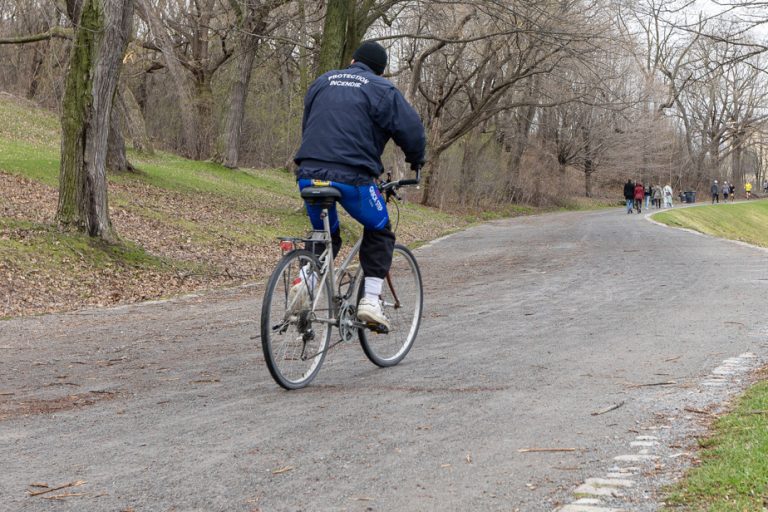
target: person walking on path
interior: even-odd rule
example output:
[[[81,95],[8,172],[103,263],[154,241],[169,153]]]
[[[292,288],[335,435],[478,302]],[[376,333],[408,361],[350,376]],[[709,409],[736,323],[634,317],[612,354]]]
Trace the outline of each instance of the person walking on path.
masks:
[[[640,214],[645,191],[644,187],[641,182],[637,182],[634,189],[634,204],[638,214]]]
[[[673,206],[672,200],[673,192],[670,184],[669,183],[664,186],[663,191],[664,207],[667,208],[667,207],[672,208]]]
[[[736,196],[735,195],[735,190],[736,188],[734,184],[732,182],[729,186],[730,195],[732,202],[735,201]]]
[[[719,190],[718,181],[714,180],[711,186],[712,205],[716,202],[719,203]]]
[[[724,203],[727,203],[729,195],[730,189],[728,184],[727,181],[724,181],[722,187],[722,192]]]
[[[634,184],[630,178],[624,186],[624,195],[626,203],[627,214],[631,214],[633,205],[634,193]]]
[[[652,186],[650,185],[646,188],[645,189],[644,193],[645,203],[645,208],[648,209],[650,208],[650,203],[652,192]]]
[[[653,199],[654,205],[657,209],[661,209],[663,193],[662,188],[661,186],[657,184],[657,185],[653,187]]]
[[[751,182],[747,182],[745,185],[745,191],[746,199],[750,199],[752,188],[752,184]]]

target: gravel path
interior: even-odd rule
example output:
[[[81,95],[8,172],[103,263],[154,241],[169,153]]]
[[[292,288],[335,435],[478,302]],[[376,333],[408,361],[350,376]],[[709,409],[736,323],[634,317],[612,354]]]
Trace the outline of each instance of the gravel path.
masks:
[[[382,371],[368,362],[357,344],[341,345],[329,355],[317,379],[308,389],[286,393],[271,382],[256,339],[262,285],[156,303],[0,322],[0,510],[60,511],[487,510],[551,511],[582,497],[573,491],[589,478],[625,472],[633,486],[583,504],[594,509],[656,510],[659,488],[691,460],[690,444],[709,414],[749,380],[748,373],[768,358],[764,302],[768,286],[766,251],[663,227],[618,210],[557,214],[491,222],[416,250],[425,278],[426,315],[415,347],[400,366]],[[650,439],[647,461],[619,463],[613,457],[642,452],[638,437]],[[81,481],[86,483],[34,496],[27,495],[46,488]],[[745,353],[752,353],[718,372],[724,360]],[[519,452],[528,448],[571,449],[575,451]]]

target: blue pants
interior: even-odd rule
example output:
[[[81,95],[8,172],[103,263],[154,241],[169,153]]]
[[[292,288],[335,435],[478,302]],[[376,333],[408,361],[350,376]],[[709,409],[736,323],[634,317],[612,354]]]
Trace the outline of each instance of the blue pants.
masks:
[[[359,256],[364,275],[368,277],[385,278],[391,265],[395,236],[391,230],[385,201],[375,184],[357,186],[336,182],[319,182],[309,179],[299,179],[298,184],[300,190],[313,185],[330,186],[341,191],[342,197],[339,202],[348,213],[364,227],[362,243]],[[329,210],[329,220],[333,241],[334,258],[341,247],[340,228],[337,209],[335,203]],[[324,229],[321,217],[322,207],[305,204],[313,229],[318,230]]]
[[[634,205],[634,203],[633,199],[626,199],[626,203],[627,213],[631,213]]]
[[[374,230],[384,229],[389,222],[388,214],[385,201],[375,184],[356,186],[335,182],[317,182],[317,180],[301,179],[297,182],[300,190],[313,185],[313,182],[338,189],[343,194],[340,202],[343,208],[356,220],[366,228]],[[314,230],[323,230],[323,224],[320,214],[323,209],[318,206],[305,205]],[[337,211],[335,205],[329,209],[329,220],[332,232],[338,231],[339,223]]]

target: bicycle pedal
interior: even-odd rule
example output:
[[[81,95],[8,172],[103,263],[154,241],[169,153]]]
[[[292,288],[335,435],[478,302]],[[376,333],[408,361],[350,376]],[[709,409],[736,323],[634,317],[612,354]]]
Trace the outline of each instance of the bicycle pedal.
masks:
[[[370,322],[366,324],[367,328],[373,332],[380,334],[388,334],[389,330],[385,325],[377,323],[371,322]]]

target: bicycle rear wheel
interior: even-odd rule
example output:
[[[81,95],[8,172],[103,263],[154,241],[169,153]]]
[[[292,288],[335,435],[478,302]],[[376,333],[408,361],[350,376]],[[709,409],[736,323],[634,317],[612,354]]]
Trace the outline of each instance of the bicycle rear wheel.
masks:
[[[319,322],[318,318],[329,319],[332,315],[332,296],[330,283],[326,280],[323,285],[319,286],[320,265],[315,255],[305,250],[295,250],[286,254],[279,262],[268,283],[262,305],[261,320],[261,335],[263,352],[269,370],[276,383],[287,389],[297,389],[306,386],[315,376],[320,368],[330,341],[332,326],[325,322]]]
[[[390,321],[390,329],[388,334],[379,334],[366,329],[358,329],[358,336],[364,352],[373,363],[381,367],[395,366],[405,357],[411,348],[417,335],[421,320],[423,305],[423,294],[421,274],[415,258],[409,249],[401,245],[395,245],[392,264],[389,275],[385,280],[382,289],[383,311]],[[358,303],[363,294],[364,286],[362,282],[358,294]]]

